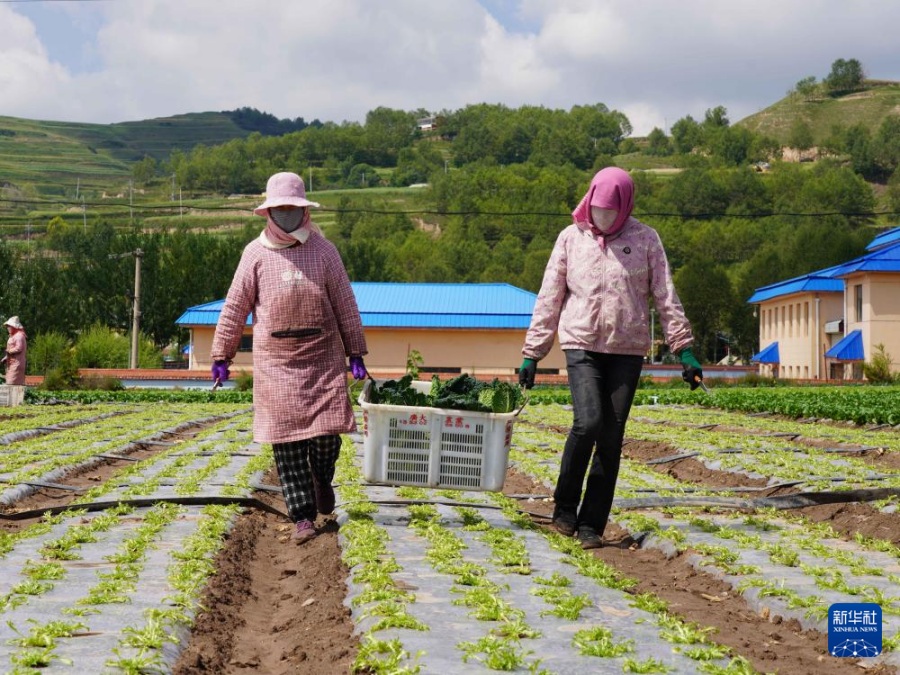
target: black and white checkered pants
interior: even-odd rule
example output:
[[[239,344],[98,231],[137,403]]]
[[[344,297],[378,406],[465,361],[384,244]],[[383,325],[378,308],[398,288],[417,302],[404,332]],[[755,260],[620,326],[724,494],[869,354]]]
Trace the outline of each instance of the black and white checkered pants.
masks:
[[[277,468],[289,516],[295,522],[306,519],[314,521],[317,515],[312,472],[314,471],[317,480],[323,485],[330,484],[335,474],[335,466],[340,452],[341,440],[339,435],[326,435],[293,442],[272,444]]]

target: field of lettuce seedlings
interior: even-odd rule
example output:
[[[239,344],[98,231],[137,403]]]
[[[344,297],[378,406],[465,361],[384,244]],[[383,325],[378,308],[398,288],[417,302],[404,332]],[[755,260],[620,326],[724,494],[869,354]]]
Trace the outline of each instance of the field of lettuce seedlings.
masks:
[[[511,671],[541,673],[791,673],[896,672],[900,642],[900,468],[900,389],[876,388],[750,391],[722,389],[710,396],[676,390],[641,391],[629,423],[614,513],[602,549],[587,552],[549,528],[550,497],[571,416],[565,393],[536,394],[515,423],[509,471],[503,493],[376,486],[362,480],[362,436],[346,436],[337,477],[338,511],[318,521],[320,536],[302,547],[292,544],[269,448],[252,442],[250,405],[237,395],[196,402],[185,396],[49,405],[32,398],[28,405],[0,410],[0,671],[14,673],[431,673]],[[827,654],[827,609],[834,602],[875,602],[883,608],[884,654],[873,658],[838,658]]]

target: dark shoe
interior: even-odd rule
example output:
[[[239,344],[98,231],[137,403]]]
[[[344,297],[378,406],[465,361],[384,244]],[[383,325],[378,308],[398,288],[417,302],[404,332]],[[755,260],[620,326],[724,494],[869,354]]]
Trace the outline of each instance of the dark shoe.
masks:
[[[580,527],[578,530],[578,536],[582,549],[596,549],[602,547],[602,537],[594,529],[587,527]]]
[[[553,518],[553,525],[558,532],[564,536],[570,537],[574,535],[576,530],[577,522],[575,514],[563,511],[555,510]]]
[[[336,499],[334,490],[331,484],[321,484],[313,473],[313,482],[317,509],[319,514],[326,515],[333,513],[335,506]]]
[[[290,538],[300,544],[310,540],[316,536],[314,525],[311,520],[302,520],[295,523],[295,528]]]

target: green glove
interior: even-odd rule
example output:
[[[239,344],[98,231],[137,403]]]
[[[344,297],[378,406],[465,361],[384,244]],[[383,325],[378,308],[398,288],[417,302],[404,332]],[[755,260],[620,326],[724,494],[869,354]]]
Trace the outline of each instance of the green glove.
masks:
[[[533,388],[535,380],[537,365],[537,361],[530,358],[525,358],[519,370],[519,384],[527,389]]]
[[[691,348],[689,347],[684,349],[678,354],[683,367],[682,379],[690,385],[691,390],[696,389],[700,384],[703,378],[703,374],[701,365],[694,355]]]

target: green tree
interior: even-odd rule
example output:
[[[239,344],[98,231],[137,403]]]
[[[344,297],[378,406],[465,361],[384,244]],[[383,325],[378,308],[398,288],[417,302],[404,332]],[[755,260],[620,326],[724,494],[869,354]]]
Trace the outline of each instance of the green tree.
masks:
[[[808,76],[798,81],[793,90],[805,101],[810,101],[817,95],[819,88],[816,77],[814,76]]]
[[[726,108],[722,106],[718,106],[714,108],[707,109],[704,116],[703,126],[710,129],[728,127],[730,124],[727,114]]]
[[[132,168],[132,176],[135,182],[143,184],[147,184],[156,177],[158,168],[157,160],[152,157],[144,155],[144,158],[135,163]]]
[[[395,165],[398,153],[402,148],[408,147],[413,143],[415,127],[415,114],[383,107],[379,107],[367,113],[364,127],[367,144],[367,150],[370,155],[365,161],[380,166],[391,166]]]
[[[42,375],[53,369],[60,368],[67,360],[71,360],[71,344],[67,337],[57,331],[50,331],[36,334],[28,346],[27,370],[29,374]]]
[[[675,153],[684,154],[690,153],[693,149],[701,145],[703,134],[699,123],[690,116],[686,116],[673,124],[671,132]]]
[[[691,324],[695,342],[694,349],[701,361],[709,361],[715,358],[718,337],[719,333],[727,329],[727,322],[734,300],[731,282],[723,268],[717,265],[711,260],[701,255],[691,258],[675,275],[675,283],[684,306],[686,314]]]
[[[886,117],[881,124],[871,143],[871,149],[873,160],[879,174],[879,178],[883,180],[892,176],[900,165],[900,115],[894,114]]]
[[[788,138],[788,144],[792,147],[801,150],[806,150],[810,148],[814,145],[814,140],[811,128],[805,120],[799,118],[794,121],[791,127]]]
[[[95,324],[78,337],[75,346],[75,360],[78,368],[128,368],[130,351],[130,342],[127,337],[101,324]]]
[[[665,132],[657,127],[654,127],[647,138],[648,142],[646,153],[651,155],[660,156],[665,156],[671,154],[671,146],[669,138],[665,134]]]
[[[865,74],[861,63],[856,59],[837,59],[832,63],[831,70],[824,82],[830,93],[837,94],[858,89],[861,87],[865,78]]]

